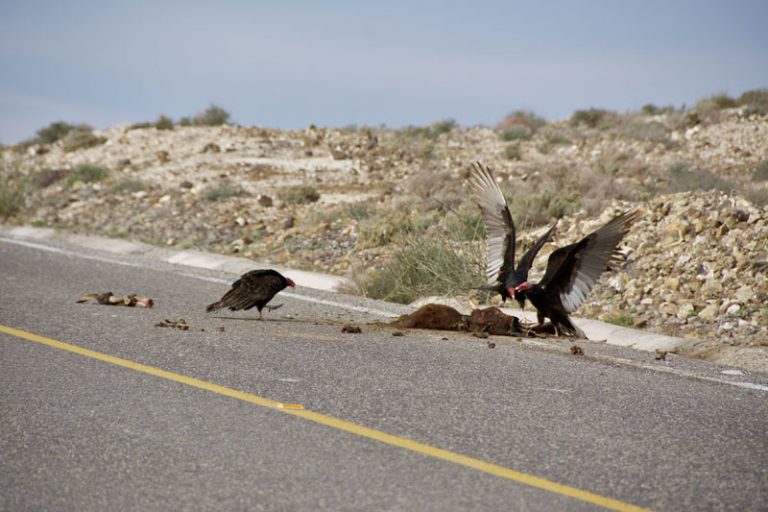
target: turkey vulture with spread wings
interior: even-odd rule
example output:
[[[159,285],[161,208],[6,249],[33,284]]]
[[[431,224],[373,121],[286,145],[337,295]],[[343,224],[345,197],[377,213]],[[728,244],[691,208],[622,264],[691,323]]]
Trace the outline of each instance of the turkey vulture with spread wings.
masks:
[[[622,261],[622,256],[617,247],[639,214],[636,210],[622,213],[580,241],[555,250],[550,256],[544,276],[539,283],[530,283],[526,281],[516,286],[514,290],[515,297],[528,298],[538,311],[538,320],[541,325],[545,318],[549,318],[559,334],[574,335],[582,338],[586,337],[582,331],[574,325],[568,315],[577,309],[583,303],[600,276],[612,266]]]
[[[206,311],[210,312],[226,307],[232,310],[246,310],[256,307],[259,312],[259,319],[262,319],[262,308],[275,309],[280,306],[271,307],[267,305],[276,294],[288,286],[295,287],[295,281],[285,277],[273,269],[250,271],[243,275],[234,283],[229,291],[218,301],[207,306]]]
[[[556,226],[557,222],[531,246],[521,258],[516,268],[514,267],[515,251],[515,225],[505,199],[489,168],[476,161],[472,166],[469,183],[473,190],[486,227],[487,257],[486,275],[489,283],[480,288],[500,293],[503,302],[510,297],[516,299],[522,309],[525,303],[525,296],[517,297],[514,290],[517,286],[527,281],[528,273],[538,252],[548,240]]]

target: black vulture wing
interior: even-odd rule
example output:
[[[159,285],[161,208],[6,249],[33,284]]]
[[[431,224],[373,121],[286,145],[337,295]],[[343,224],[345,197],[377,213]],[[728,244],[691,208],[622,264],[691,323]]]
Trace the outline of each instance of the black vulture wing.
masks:
[[[516,285],[526,281],[529,271],[532,266],[537,254],[550,237],[557,225],[557,221],[555,221],[551,228],[544,233],[523,255],[520,260],[516,268],[515,273],[518,282],[512,284]]]
[[[550,256],[545,274],[539,285],[549,293],[558,296],[566,312],[571,313],[581,305],[602,274],[612,265],[622,262],[621,254],[617,249],[618,245],[629,230],[630,226],[640,216],[636,210],[620,214],[604,225],[578,242],[561,248],[553,252]]]
[[[206,311],[212,311],[226,307],[232,310],[246,310],[257,306],[260,311],[276,294],[287,286],[294,286],[291,281],[272,269],[266,270],[253,270],[243,275],[234,283],[229,291],[218,302],[208,305]]]
[[[514,267],[515,247],[515,228],[513,220],[501,190],[494,178],[489,168],[476,161],[472,166],[471,174],[468,181],[475,194],[477,203],[482,215],[486,230],[487,256],[486,275],[489,283],[499,282],[504,283]]]

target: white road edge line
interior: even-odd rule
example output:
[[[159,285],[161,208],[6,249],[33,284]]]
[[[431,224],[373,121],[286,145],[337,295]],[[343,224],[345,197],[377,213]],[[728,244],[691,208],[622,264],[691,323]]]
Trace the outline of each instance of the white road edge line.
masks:
[[[768,386],[747,382],[737,382],[699,375],[683,370],[669,368],[649,366],[639,362],[627,359],[605,356],[603,359],[628,366],[686,377],[748,389],[768,392]],[[9,238],[0,236],[0,241],[73,257],[136,268],[147,268],[143,264],[127,262],[104,257],[83,254],[42,244]],[[388,317],[397,317],[398,315],[381,310],[359,306],[349,305],[332,301],[303,296],[285,291],[282,295],[299,300],[365,313]],[[171,271],[175,274],[200,280],[224,284],[231,284],[228,280],[213,277],[201,276],[186,272],[178,271]],[[547,346],[543,343],[525,339],[525,344]]]
[[[121,260],[98,256],[83,254],[55,247],[37,243],[3,237],[0,237],[0,242],[4,242],[18,245],[26,247],[73,257],[136,268],[146,268],[146,266],[139,263],[126,262]],[[382,310],[360,306],[350,305],[332,301],[305,296],[289,292],[284,292],[280,295],[294,299],[319,304],[335,307],[348,310],[392,318],[398,317],[400,315]],[[178,271],[171,271],[175,274],[200,280],[230,285],[230,280],[212,277],[200,276],[188,272]]]

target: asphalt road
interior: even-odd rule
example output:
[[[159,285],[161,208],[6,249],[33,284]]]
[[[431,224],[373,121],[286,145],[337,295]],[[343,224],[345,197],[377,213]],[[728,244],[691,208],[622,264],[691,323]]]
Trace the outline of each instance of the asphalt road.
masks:
[[[427,510],[632,510],[632,506],[660,510],[768,510],[768,392],[715,382],[722,369],[672,358],[672,362],[654,362],[648,354],[584,343],[585,357],[571,356],[567,342],[527,343],[495,336],[496,349],[467,334],[408,331],[403,337],[368,322],[387,319],[374,312],[400,312],[400,307],[300,288],[273,301],[285,305],[257,322],[253,312],[205,314],[205,305],[219,298],[237,276],[143,261],[130,266],[80,257],[0,242],[0,356],[0,510]],[[79,295],[107,291],[148,295],[156,301],[153,310],[75,303]],[[192,327],[187,331],[156,327],[158,321],[184,319]],[[341,334],[341,326],[350,321],[362,326],[362,334]],[[35,335],[66,343],[60,347],[42,343]],[[107,362],[82,348],[122,359]],[[279,409],[274,404],[301,404],[304,409]],[[164,370],[169,374],[149,375],[147,371]]]

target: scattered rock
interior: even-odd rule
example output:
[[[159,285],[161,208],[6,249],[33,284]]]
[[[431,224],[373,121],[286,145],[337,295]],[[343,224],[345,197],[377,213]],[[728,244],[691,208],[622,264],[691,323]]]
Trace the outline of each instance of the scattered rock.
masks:
[[[660,360],[664,361],[666,360],[667,352],[659,349],[655,349],[654,354],[655,352],[655,360]]]
[[[341,332],[344,333],[349,333],[358,334],[362,333],[362,331],[360,327],[356,325],[348,324],[346,324],[342,327]]]
[[[584,355],[584,351],[583,350],[580,346],[576,345],[571,345],[570,350],[571,354],[578,356],[582,356]]]

